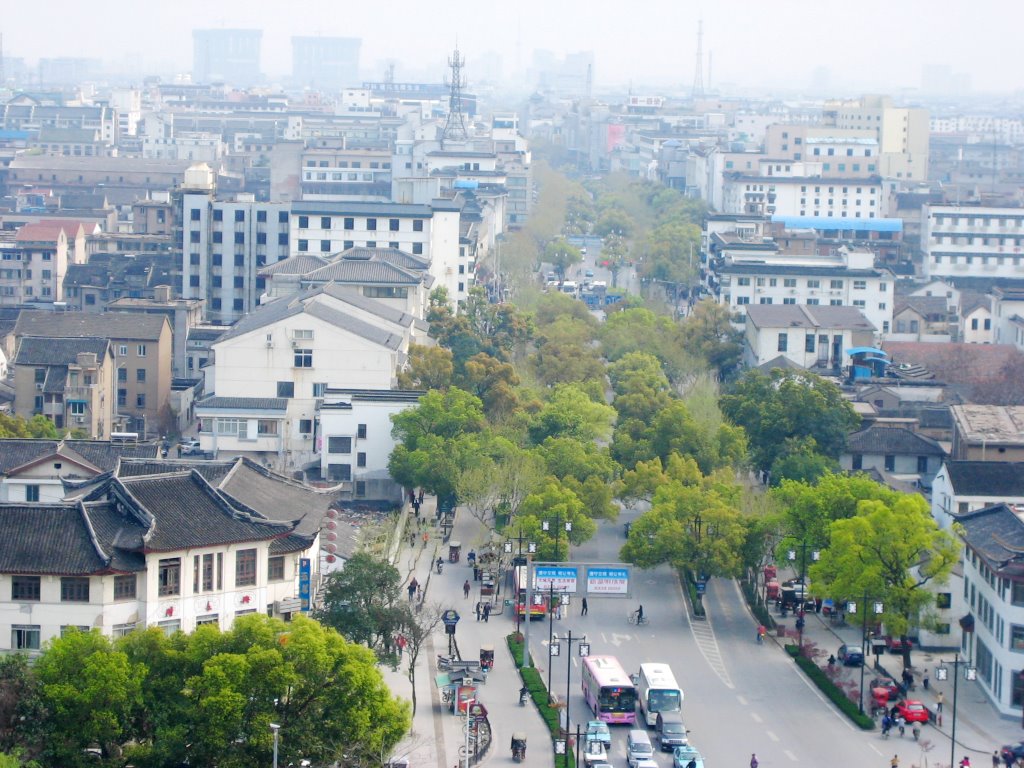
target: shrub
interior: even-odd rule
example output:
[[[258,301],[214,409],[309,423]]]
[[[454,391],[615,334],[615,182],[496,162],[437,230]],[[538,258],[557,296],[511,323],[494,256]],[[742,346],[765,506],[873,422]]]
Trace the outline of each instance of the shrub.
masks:
[[[830,679],[825,672],[811,660],[800,654],[797,645],[785,645],[786,651],[793,657],[797,664],[804,672],[833,703],[857,725],[864,730],[872,730],[875,726],[875,722],[870,716],[860,713],[858,704],[850,699],[845,692]]]
[[[535,667],[522,667],[523,637],[513,632],[506,637],[508,647],[513,656],[514,663],[519,670],[523,685],[528,691],[552,735],[553,740],[561,737],[561,731],[559,715],[559,708],[551,705],[548,692],[541,675]],[[569,765],[575,767],[575,760],[573,752],[566,747],[569,754]],[[531,664],[533,663],[531,654]]]
[[[684,587],[685,594],[687,595],[694,618],[704,618],[706,614],[701,598],[696,589],[696,581],[690,571],[686,569],[679,569],[679,577]]]

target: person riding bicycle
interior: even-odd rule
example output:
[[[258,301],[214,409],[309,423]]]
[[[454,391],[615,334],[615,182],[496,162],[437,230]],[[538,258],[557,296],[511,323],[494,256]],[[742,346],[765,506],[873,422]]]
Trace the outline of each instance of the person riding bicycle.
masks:
[[[881,722],[881,730],[882,736],[888,738],[890,730],[892,726],[892,720],[887,713],[883,715]]]
[[[644,615],[644,610],[642,604],[640,604],[636,612],[636,619],[637,625],[643,624],[645,620]]]

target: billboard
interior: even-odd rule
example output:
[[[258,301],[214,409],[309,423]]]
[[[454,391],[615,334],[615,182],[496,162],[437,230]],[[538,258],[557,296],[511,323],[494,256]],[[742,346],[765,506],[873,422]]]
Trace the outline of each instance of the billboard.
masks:
[[[535,563],[533,567],[533,588],[536,594],[553,593],[561,595],[577,595],[583,597],[614,597],[629,598],[630,591],[631,566],[620,563],[603,564],[596,563]]]

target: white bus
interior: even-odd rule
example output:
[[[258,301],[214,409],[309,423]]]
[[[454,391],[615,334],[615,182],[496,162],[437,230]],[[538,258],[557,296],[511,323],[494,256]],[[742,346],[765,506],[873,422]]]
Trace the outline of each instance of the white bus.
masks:
[[[658,712],[680,712],[684,696],[668,664],[660,663],[645,663],[640,665],[640,670],[637,689],[640,708],[646,723],[650,726],[655,725]]]

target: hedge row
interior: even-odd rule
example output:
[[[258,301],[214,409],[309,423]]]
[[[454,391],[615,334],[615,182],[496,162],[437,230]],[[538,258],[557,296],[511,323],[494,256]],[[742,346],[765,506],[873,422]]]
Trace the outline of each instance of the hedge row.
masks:
[[[705,610],[701,598],[696,589],[696,581],[692,573],[687,569],[679,569],[679,577],[689,601],[694,618],[705,618]]]
[[[775,628],[775,620],[767,606],[760,598],[755,583],[746,579],[741,579],[741,584],[742,590],[749,607],[757,620],[764,626],[769,629]]]
[[[857,725],[864,730],[872,730],[875,726],[875,720],[868,715],[860,713],[858,705],[847,697],[843,691],[830,680],[822,669],[812,661],[799,653],[799,648],[795,645],[790,644],[785,646],[786,651],[793,657],[797,664],[805,673],[830,700]]]
[[[506,638],[508,647],[513,657],[514,662],[520,673],[523,685],[528,690],[544,721],[552,734],[552,740],[562,738],[560,723],[559,709],[551,705],[549,695],[541,675],[535,667],[522,667],[523,643],[522,635],[511,633]],[[575,768],[575,761],[573,752],[567,748],[570,767]],[[556,756],[556,762],[562,765],[564,759]],[[531,666],[533,662],[531,654]]]

